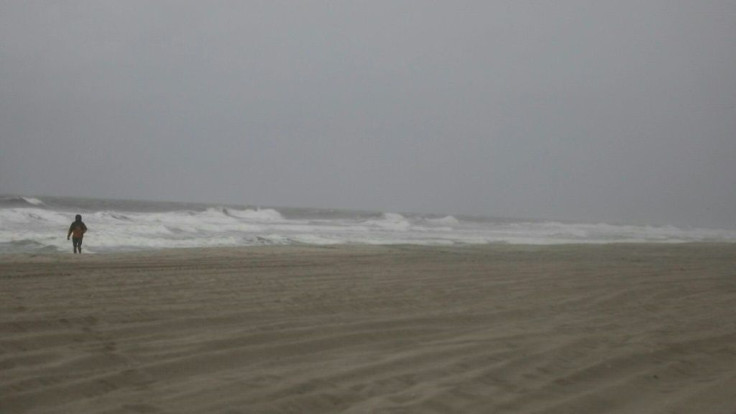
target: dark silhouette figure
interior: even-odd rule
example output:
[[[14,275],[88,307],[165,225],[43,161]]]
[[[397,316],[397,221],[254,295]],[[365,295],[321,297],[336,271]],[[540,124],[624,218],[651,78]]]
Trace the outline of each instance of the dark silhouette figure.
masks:
[[[82,215],[76,215],[75,220],[71,225],[68,232],[67,239],[68,241],[71,235],[72,236],[73,246],[75,255],[77,253],[82,254],[82,242],[84,234],[87,230],[86,225],[82,221]]]

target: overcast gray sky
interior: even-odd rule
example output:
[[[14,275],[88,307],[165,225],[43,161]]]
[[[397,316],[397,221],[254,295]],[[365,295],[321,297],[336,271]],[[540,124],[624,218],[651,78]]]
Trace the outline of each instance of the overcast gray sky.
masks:
[[[428,1],[271,1],[0,1],[0,193],[243,203],[262,205],[329,207],[736,228],[736,1]]]

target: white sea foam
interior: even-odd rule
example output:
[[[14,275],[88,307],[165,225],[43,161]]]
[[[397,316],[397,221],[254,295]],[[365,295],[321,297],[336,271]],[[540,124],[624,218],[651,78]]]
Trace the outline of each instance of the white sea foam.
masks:
[[[447,216],[443,218],[432,218],[425,220],[429,223],[437,225],[441,225],[452,226],[457,225],[461,222],[458,219],[452,216]]]
[[[128,205],[117,209],[112,201],[104,203],[105,210],[94,210],[87,204],[49,207],[50,203],[37,199],[32,203],[26,199],[19,207],[17,197],[0,208],[0,252],[35,251],[64,251],[72,249],[65,235],[76,213],[81,213],[89,231],[85,237],[85,246],[88,252],[98,252],[153,248],[300,244],[321,245],[346,244],[398,244],[443,245],[501,243],[528,244],[643,242],[736,242],[736,230],[683,229],[671,226],[646,226],[526,221],[465,220],[450,216],[440,218],[388,213],[370,216],[342,212],[290,210],[292,214],[285,215],[275,209],[208,207],[197,209],[163,209],[142,204],[136,210]]]
[[[0,207],[5,206],[9,207],[16,206],[40,206],[44,205],[43,201],[37,198],[32,197],[14,196],[0,196]]]
[[[245,220],[256,222],[278,222],[284,220],[281,214],[276,209],[259,209],[255,210],[249,209],[244,210],[230,209],[223,209],[223,213],[229,216]]]
[[[30,197],[22,197],[23,200],[32,205],[34,205],[39,206],[44,204],[42,201],[36,198]]]
[[[363,223],[369,226],[377,228],[383,230],[404,231],[408,230],[411,226],[411,224],[405,217],[400,214],[392,213],[384,213],[380,219],[367,220]]]

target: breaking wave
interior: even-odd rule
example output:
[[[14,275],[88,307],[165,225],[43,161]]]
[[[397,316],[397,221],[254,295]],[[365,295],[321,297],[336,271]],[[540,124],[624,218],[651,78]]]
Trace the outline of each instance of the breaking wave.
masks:
[[[11,207],[34,206],[40,206],[44,205],[43,201],[37,198],[32,197],[14,196],[0,196],[0,208],[5,207]]]
[[[502,243],[525,244],[654,242],[663,243],[694,242],[736,242],[736,230],[684,229],[671,226],[644,226],[557,222],[553,221],[520,221],[460,218],[453,216],[442,217],[392,213],[353,213],[345,211],[256,208],[225,206],[196,206],[172,203],[164,205],[148,202],[85,201],[72,199],[50,200],[27,197],[2,197],[0,201],[0,253],[17,252],[51,252],[72,250],[65,234],[76,213],[81,213],[89,229],[84,241],[88,252],[99,252],[186,247],[274,245],[300,244],[313,245],[354,244],[385,244],[450,245]]]

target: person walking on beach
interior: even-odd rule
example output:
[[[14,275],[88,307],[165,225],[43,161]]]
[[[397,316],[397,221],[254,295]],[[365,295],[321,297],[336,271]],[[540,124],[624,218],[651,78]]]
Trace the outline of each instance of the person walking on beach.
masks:
[[[86,225],[82,221],[82,215],[76,215],[75,220],[71,225],[68,232],[67,239],[68,241],[71,235],[72,236],[73,246],[75,255],[77,253],[82,254],[82,244],[83,236],[87,229]]]

